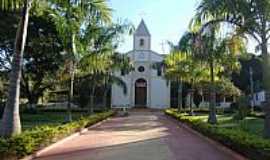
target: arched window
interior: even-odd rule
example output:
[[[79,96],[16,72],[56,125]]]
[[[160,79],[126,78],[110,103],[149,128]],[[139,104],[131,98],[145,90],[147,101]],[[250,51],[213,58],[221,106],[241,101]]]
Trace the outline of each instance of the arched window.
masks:
[[[140,45],[141,47],[144,46],[144,39],[140,39]]]

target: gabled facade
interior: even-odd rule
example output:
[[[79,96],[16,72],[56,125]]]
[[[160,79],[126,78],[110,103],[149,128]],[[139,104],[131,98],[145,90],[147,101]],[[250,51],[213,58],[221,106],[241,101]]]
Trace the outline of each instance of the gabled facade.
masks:
[[[115,73],[119,78],[120,76],[126,84],[128,89],[126,96],[123,92],[123,90],[121,87],[114,85],[112,87],[112,100],[111,98],[112,107],[124,106],[135,107],[133,106],[144,107],[162,109],[170,107],[170,84],[164,79],[162,70],[158,69],[154,69],[153,65],[158,62],[162,62],[164,58],[164,55],[159,54],[151,50],[151,35],[143,20],[142,20],[140,24],[136,30],[134,34],[133,50],[127,53],[126,53],[134,65],[135,70],[126,75],[122,74],[121,72]]]

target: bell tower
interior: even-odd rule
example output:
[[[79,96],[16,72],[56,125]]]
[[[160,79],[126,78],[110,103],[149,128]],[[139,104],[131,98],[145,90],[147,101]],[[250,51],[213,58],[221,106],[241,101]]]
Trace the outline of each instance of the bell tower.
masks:
[[[142,19],[139,25],[134,34],[134,50],[151,50],[151,36],[147,27],[143,19]]]

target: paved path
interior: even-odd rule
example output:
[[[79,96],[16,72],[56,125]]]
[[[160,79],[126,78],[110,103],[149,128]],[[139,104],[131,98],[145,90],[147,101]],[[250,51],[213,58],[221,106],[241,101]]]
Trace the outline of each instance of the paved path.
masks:
[[[101,125],[94,128],[80,136],[65,142],[42,154],[37,160],[245,160],[241,156],[235,153],[228,151],[221,146],[210,142],[204,138],[195,134],[180,126],[173,120],[167,117],[160,112],[153,112],[146,111],[142,112],[132,112],[130,116],[124,118],[120,117],[114,118],[105,122]]]

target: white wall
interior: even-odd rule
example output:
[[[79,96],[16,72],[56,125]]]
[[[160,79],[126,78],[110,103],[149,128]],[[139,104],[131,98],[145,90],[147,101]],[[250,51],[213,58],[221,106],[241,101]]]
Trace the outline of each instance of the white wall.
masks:
[[[130,102],[130,98],[129,100],[130,94],[130,87],[129,89],[130,84],[128,79],[123,78],[123,79],[125,82],[127,86],[127,94],[125,95],[123,91],[123,87],[122,89],[121,87],[114,84],[112,87],[112,95],[111,99],[112,107],[116,107],[123,106],[131,105]]]
[[[134,50],[150,50],[151,48],[151,37],[145,36],[135,36],[134,39]],[[140,46],[140,40],[143,39],[144,41],[144,45],[142,46]]]
[[[116,73],[116,75],[121,77],[126,83],[128,90],[128,94],[125,96],[123,93],[122,89],[117,86],[113,85],[112,90],[112,106],[122,106],[131,105],[133,108],[135,101],[135,83],[137,79],[142,78],[147,81],[147,107],[157,108],[161,109],[169,107],[170,103],[170,85],[167,84],[167,81],[160,76],[157,75],[157,70],[153,69],[153,64],[157,62],[161,62],[164,57],[150,50],[135,50],[127,53],[134,65],[135,70],[127,75],[123,76],[120,75],[120,72]],[[144,66],[145,70],[144,72],[138,72],[138,66]]]
[[[265,93],[266,92],[263,91],[255,93],[253,97],[254,99],[253,98],[254,102],[254,105],[257,106],[261,106],[262,104],[265,100]],[[252,103],[252,101],[249,102]]]
[[[162,109],[164,108],[168,108],[170,104],[170,87],[168,83],[167,85],[167,82],[160,78],[156,78],[158,79],[153,79],[151,85],[151,107]]]

